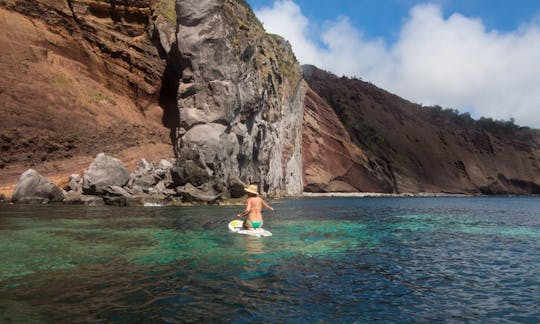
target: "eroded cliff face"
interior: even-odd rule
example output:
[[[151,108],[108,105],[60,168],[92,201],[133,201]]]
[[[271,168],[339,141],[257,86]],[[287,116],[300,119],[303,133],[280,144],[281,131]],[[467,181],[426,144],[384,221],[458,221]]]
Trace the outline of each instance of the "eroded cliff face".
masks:
[[[176,2],[177,23],[176,28],[176,40],[169,36],[173,33],[166,24],[159,26],[163,48],[168,54],[166,97],[177,99],[166,103],[169,125],[175,138],[175,151],[181,164],[190,160],[207,173],[214,182],[214,190],[226,192],[239,181],[258,184],[261,191],[273,197],[302,193],[301,130],[303,103],[303,85],[300,68],[287,42],[280,37],[267,35],[249,7],[239,0],[184,0]]]
[[[0,143],[2,151],[0,165],[0,185],[17,177],[25,168],[33,167],[47,174],[69,174],[85,167],[97,153],[104,151],[121,157],[128,162],[148,153],[164,157],[172,156],[169,133],[162,123],[162,110],[158,104],[162,76],[166,65],[146,30],[153,11],[151,1],[93,1],[71,0],[59,1],[37,0],[33,1],[7,0],[0,3],[0,70],[0,112],[1,116]]]
[[[258,183],[261,191],[273,196],[300,194],[302,190],[301,133],[304,88],[300,68],[288,43],[278,36],[269,36],[243,0],[79,0],[49,1],[4,0],[0,4],[0,44],[2,48],[0,90],[2,122],[0,142],[3,151],[0,166],[3,182],[7,173],[21,174],[21,166],[39,169],[41,164],[53,162],[56,170],[64,168],[59,161],[67,163],[82,156],[89,157],[79,165],[87,165],[92,156],[102,151],[119,156],[127,149],[134,148],[129,157],[164,158],[165,149],[155,150],[158,145],[171,148],[169,153],[177,156],[180,168],[190,161],[196,172],[210,179],[206,186],[228,195],[231,187],[243,183]],[[68,175],[77,170],[64,170]]]
[[[304,185],[307,192],[393,192],[393,180],[386,168],[384,161],[378,161],[373,155],[358,147],[352,140],[339,117],[327,103],[310,88],[306,91],[302,142],[303,150]]]
[[[315,94],[308,94],[306,101],[306,125],[313,125],[309,112],[318,111],[319,129],[313,133],[311,126],[305,127],[304,146],[304,166],[306,170],[306,190],[317,191],[333,191],[333,182],[340,181],[339,191],[356,190],[360,191],[407,192],[443,192],[452,193],[523,194],[540,193],[540,136],[538,131],[503,123],[474,121],[466,116],[460,116],[450,111],[416,105],[363,81],[339,77],[310,66],[304,66],[304,76],[311,89],[325,100],[319,100]],[[333,120],[330,124],[340,131],[331,131],[320,120]],[[320,168],[330,175],[321,178],[322,171],[310,172]],[[333,149],[335,141],[346,148]],[[320,154],[319,150],[334,153],[326,155]],[[320,140],[319,145],[312,145],[314,139]],[[319,179],[309,177],[313,175],[319,175]],[[329,178],[320,185],[316,183]],[[309,158],[316,155],[319,159]]]

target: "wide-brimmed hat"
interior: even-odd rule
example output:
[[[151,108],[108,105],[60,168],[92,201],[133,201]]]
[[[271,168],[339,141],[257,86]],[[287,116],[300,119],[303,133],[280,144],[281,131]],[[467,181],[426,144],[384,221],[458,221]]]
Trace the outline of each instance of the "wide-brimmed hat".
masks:
[[[259,194],[257,188],[257,186],[255,185],[249,185],[249,186],[244,188],[245,192],[246,192],[258,195]]]

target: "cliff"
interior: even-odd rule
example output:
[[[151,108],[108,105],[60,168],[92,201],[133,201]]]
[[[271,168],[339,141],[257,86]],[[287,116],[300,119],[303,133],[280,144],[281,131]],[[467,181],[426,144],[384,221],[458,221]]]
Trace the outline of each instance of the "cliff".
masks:
[[[226,195],[240,183],[259,183],[260,190],[272,196],[301,194],[301,126],[304,92],[300,68],[288,43],[282,37],[267,34],[247,4],[241,0],[190,1],[156,0],[95,0],[37,1],[7,0],[0,2],[0,66],[3,76],[0,80],[0,112],[3,116],[0,131],[1,158],[0,165],[0,185],[12,183],[25,168],[33,167],[49,176],[66,176],[86,166],[96,154],[102,151],[130,160],[132,167],[137,158],[157,159],[175,155],[179,167],[192,164],[212,189]]]
[[[267,33],[244,0],[64,0],[5,0],[0,2],[0,115],[0,191],[15,183],[19,175],[29,167],[54,180],[67,178],[71,173],[79,173],[102,151],[118,157],[132,170],[137,160],[145,158],[152,162],[175,156],[175,163],[166,179],[168,196],[195,189],[209,197],[239,197],[244,184],[257,183],[260,191],[273,197],[301,194],[302,190],[318,192],[341,191],[487,193],[509,193],[524,194],[540,192],[540,139],[537,131],[487,119],[475,121],[467,115],[435,107],[421,107],[360,80],[340,78],[311,66],[300,67],[287,40]]]
[[[161,34],[169,35],[177,33],[170,46],[163,47],[168,56],[163,88],[175,100],[166,102],[165,106],[179,164],[194,164],[198,172],[209,178],[214,190],[229,193],[239,181],[259,184],[259,190],[272,196],[294,195],[302,193],[301,173],[301,129],[303,105],[303,84],[300,67],[287,41],[278,36],[266,34],[251,10],[243,1],[208,1],[187,0],[176,2],[177,30],[173,30],[165,26],[159,30]]]
[[[115,2],[71,0],[67,1],[29,1],[7,0],[0,3],[0,72],[0,111],[1,117],[0,138],[0,185],[11,184],[27,167],[34,167],[53,177],[63,177],[83,169],[101,151],[112,153],[133,164],[142,155],[173,156],[170,137],[162,122],[162,110],[158,104],[159,93],[165,64],[147,31],[153,10],[150,1],[133,1]]]
[[[540,193],[540,135],[537,131],[517,126],[510,122],[499,122],[484,118],[476,121],[466,114],[459,114],[451,110],[443,110],[439,107],[424,107],[409,102],[361,80],[341,78],[311,66],[304,66],[304,77],[312,90],[306,101],[306,124],[303,143],[306,174],[305,189],[312,191],[332,191],[337,181],[339,191],[432,192],[502,194],[523,194]],[[310,122],[310,114],[318,115],[319,120],[329,119],[334,121],[326,124]],[[325,155],[317,151],[326,146],[335,148],[326,151],[333,153]],[[335,141],[344,144],[348,149],[336,149]],[[319,140],[318,146],[312,144],[314,138]],[[308,171],[322,169],[327,173]],[[330,124],[336,131],[330,131]]]

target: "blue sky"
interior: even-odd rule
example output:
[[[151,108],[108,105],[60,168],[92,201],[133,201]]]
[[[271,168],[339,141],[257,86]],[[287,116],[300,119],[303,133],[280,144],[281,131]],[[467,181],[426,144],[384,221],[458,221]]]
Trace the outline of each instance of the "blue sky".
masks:
[[[445,16],[458,12],[466,16],[481,18],[488,30],[494,29],[502,31],[514,30],[522,24],[530,21],[540,16],[540,1],[534,0],[447,0],[429,1],[407,0],[336,0],[332,1],[324,0],[297,0],[296,3],[301,7],[304,14],[313,24],[315,29],[326,21],[331,20],[342,15],[348,16],[356,27],[363,30],[370,37],[383,37],[390,41],[396,41],[401,25],[406,18],[410,9],[419,4],[432,3],[440,5]],[[275,0],[247,0],[254,10],[271,6]]]
[[[426,105],[438,105],[470,112],[475,117],[485,116],[500,119],[515,118],[518,124],[540,128],[540,62],[540,12],[540,1],[526,0],[439,0],[433,1],[399,0],[247,0],[269,33],[280,34],[290,41],[297,57],[302,64],[309,63],[337,74],[360,77],[414,102]]]

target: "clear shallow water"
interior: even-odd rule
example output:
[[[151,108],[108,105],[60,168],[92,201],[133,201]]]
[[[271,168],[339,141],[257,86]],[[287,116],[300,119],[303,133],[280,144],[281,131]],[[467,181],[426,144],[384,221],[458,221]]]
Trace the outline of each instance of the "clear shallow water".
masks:
[[[229,233],[225,226],[242,207],[152,207],[122,208],[104,207],[0,205],[0,322],[142,322],[174,322],[213,321],[243,323],[256,321],[287,322],[421,321],[474,322],[540,322],[540,198],[322,198],[272,202],[276,210],[265,214],[265,227],[275,235],[269,238],[258,238]]]

